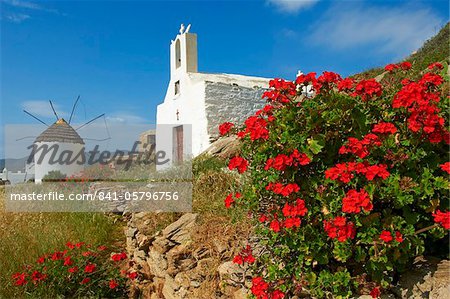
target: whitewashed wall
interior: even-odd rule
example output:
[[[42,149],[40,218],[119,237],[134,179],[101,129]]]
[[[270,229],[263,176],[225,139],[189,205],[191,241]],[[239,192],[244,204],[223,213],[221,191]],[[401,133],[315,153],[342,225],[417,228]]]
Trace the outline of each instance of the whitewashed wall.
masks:
[[[38,160],[41,154],[41,151],[39,151],[35,157],[35,183],[41,183],[44,176],[48,174],[51,171],[59,171],[67,176],[70,176],[78,174],[84,170],[84,164],[80,165],[78,163],[64,164],[62,165],[58,163],[52,165],[51,166],[49,162],[52,155],[52,151],[51,151],[43,157],[42,163],[38,164]],[[84,144],[69,143],[47,142],[39,142],[34,144],[36,144],[38,148],[43,145],[46,144],[49,148],[54,145],[57,144],[59,147],[55,155],[55,159],[58,159],[62,152],[67,151],[73,152],[71,160],[81,151],[84,153]],[[81,157],[76,161],[82,161]]]

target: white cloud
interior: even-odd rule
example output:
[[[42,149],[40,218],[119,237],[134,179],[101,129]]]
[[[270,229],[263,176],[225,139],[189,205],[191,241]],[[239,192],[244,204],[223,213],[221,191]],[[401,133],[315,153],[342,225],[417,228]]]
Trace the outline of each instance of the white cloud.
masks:
[[[22,9],[35,10],[43,11],[58,14],[58,10],[50,8],[48,8],[39,4],[33,2],[20,0],[1,0],[1,2],[10,6]]]
[[[37,117],[50,118],[54,118],[56,119],[52,110],[49,102],[47,101],[36,100],[32,101],[26,101],[22,103],[21,104],[22,108]],[[64,112],[59,105],[53,103],[53,105],[59,117],[67,117],[68,113]]]
[[[42,6],[32,2],[16,0],[2,0],[2,2],[4,2],[6,4],[17,7],[29,9],[40,10],[42,9]]]
[[[30,16],[26,14],[18,13],[10,13],[5,16],[5,19],[10,22],[19,24],[26,20],[30,18]]]
[[[274,5],[279,11],[287,13],[296,13],[303,9],[309,8],[310,7],[316,4],[319,0],[267,0],[267,4]]]
[[[363,5],[357,5],[353,2],[346,5],[341,3],[330,8],[313,26],[312,36],[311,41],[316,44],[342,50],[362,46],[374,46],[374,49],[381,53],[391,53],[401,56],[409,54],[414,50],[419,48],[423,43],[427,39],[434,35],[444,22],[428,8],[410,6],[392,7],[378,7]]]
[[[147,121],[147,122],[149,121],[143,118],[143,117],[128,113],[116,112],[118,113],[113,113],[109,114],[109,112],[106,117],[107,121],[113,123],[134,124],[143,123]]]

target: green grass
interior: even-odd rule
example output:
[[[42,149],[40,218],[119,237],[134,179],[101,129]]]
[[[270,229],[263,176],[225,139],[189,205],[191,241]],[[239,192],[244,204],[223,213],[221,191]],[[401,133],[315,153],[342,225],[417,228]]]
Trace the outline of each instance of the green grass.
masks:
[[[11,275],[21,270],[25,265],[34,263],[38,257],[46,253],[65,248],[65,244],[69,241],[76,242],[81,241],[95,245],[103,244],[113,248],[118,245],[117,240],[123,240],[123,235],[120,224],[114,224],[114,219],[100,213],[10,213],[4,211],[4,188],[0,192],[0,298],[4,299],[15,298],[26,298],[26,295],[22,293],[20,288],[12,285]],[[47,298],[56,298],[55,294],[49,289]]]

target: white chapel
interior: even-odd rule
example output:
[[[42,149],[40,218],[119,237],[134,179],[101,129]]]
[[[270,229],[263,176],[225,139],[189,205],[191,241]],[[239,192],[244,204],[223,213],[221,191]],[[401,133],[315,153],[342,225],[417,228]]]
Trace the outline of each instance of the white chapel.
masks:
[[[246,118],[265,105],[265,101],[261,97],[262,93],[268,88],[269,79],[265,78],[231,74],[221,74],[203,73],[198,71],[197,34],[189,32],[190,26],[185,30],[183,24],[180,31],[170,46],[170,80],[163,103],[157,106],[157,122],[156,145],[171,142],[172,151],[167,153],[167,157],[173,161],[182,161],[184,156],[189,155],[195,157],[204,151],[219,135],[218,126],[222,123],[228,121],[240,125]]]

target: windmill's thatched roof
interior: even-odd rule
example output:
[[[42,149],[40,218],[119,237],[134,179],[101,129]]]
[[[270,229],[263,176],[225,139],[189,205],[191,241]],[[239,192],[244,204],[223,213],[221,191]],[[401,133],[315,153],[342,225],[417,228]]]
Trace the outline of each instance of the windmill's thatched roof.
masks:
[[[63,119],[61,118],[43,132],[36,138],[35,142],[54,142],[71,143],[84,144],[84,142],[77,132]]]

